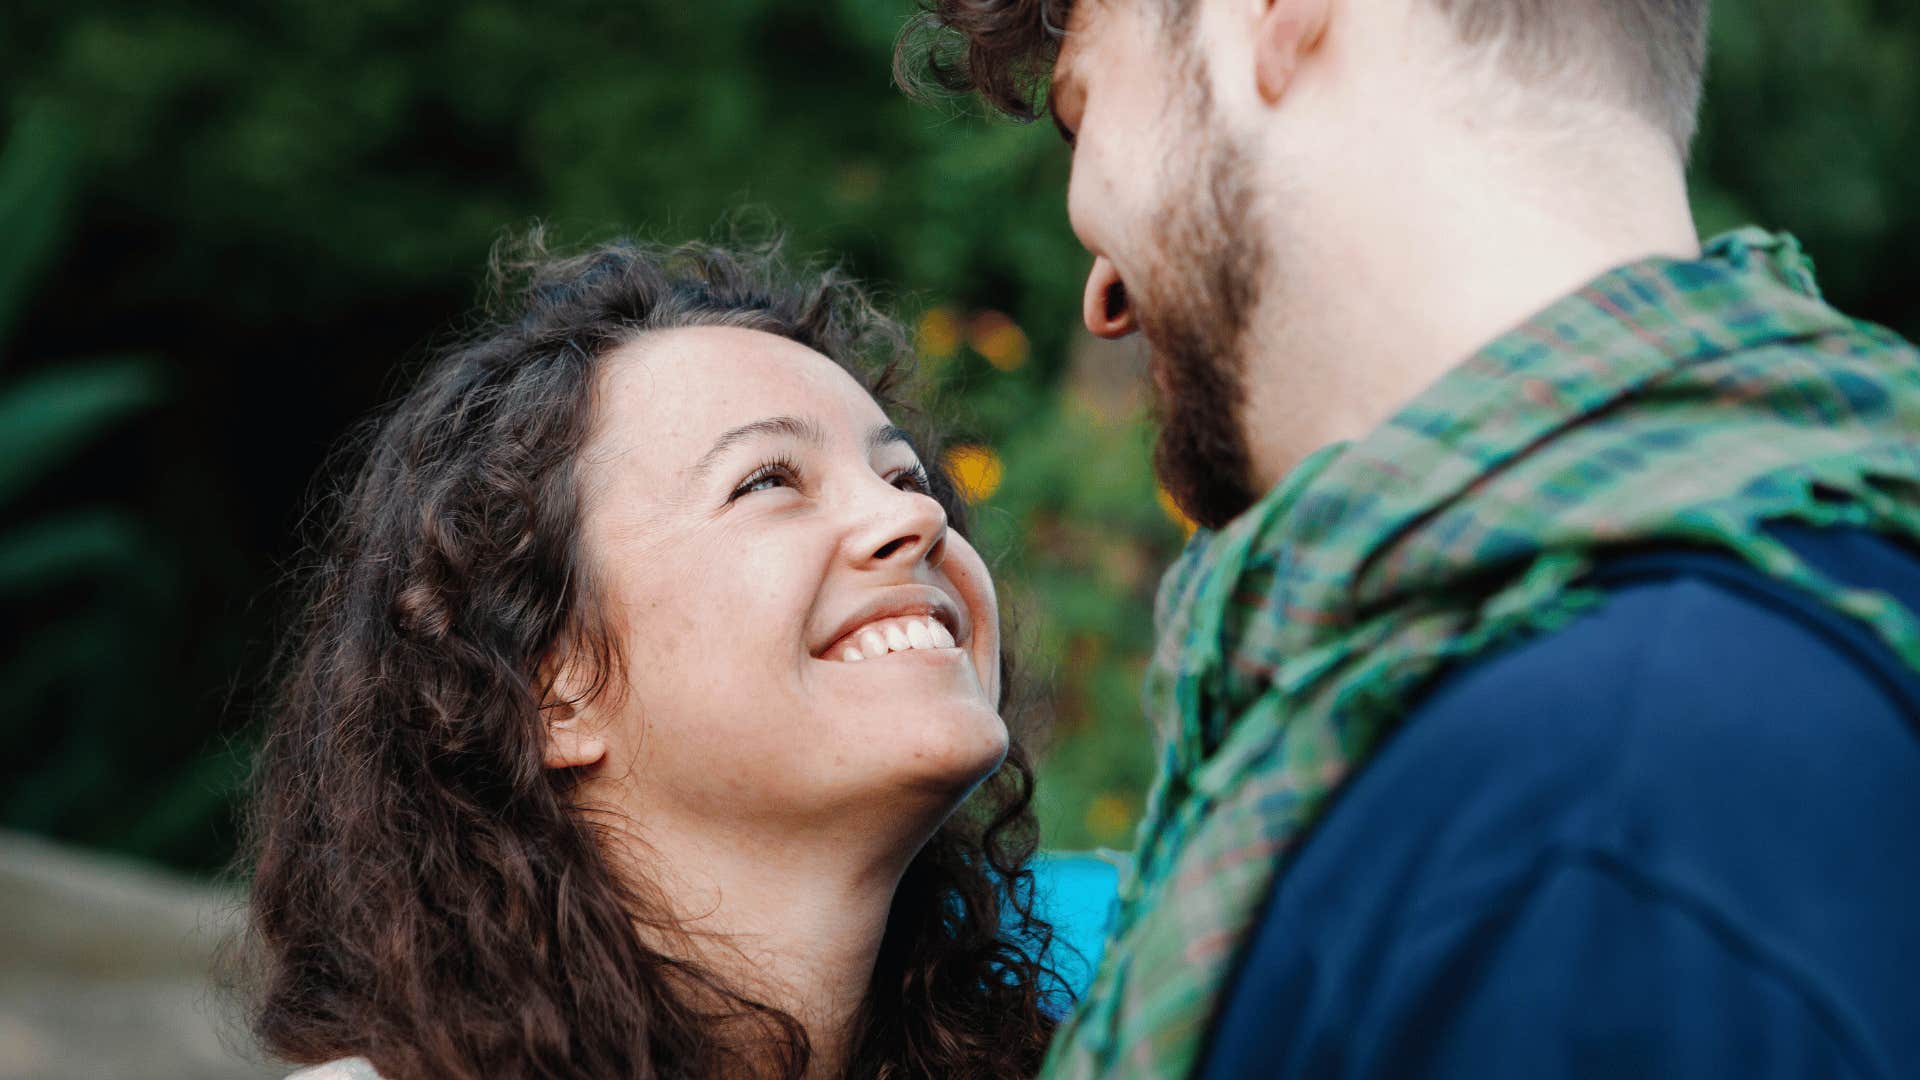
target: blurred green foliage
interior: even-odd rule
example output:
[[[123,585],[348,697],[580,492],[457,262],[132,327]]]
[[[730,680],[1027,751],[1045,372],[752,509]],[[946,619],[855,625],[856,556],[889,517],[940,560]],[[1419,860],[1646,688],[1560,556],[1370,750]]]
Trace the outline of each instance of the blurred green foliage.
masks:
[[[17,0],[0,9],[0,95],[15,144],[35,141],[27,116],[60,114],[79,180],[65,232],[51,203],[8,220],[8,237],[64,236],[39,278],[30,262],[0,261],[0,302],[34,296],[4,341],[12,368],[0,423],[15,484],[0,555],[33,540],[77,568],[64,578],[16,553],[6,587],[32,590],[21,628],[9,630],[0,821],[205,867],[224,857],[230,796],[308,477],[345,424],[395,389],[396,368],[469,306],[487,249],[503,228],[543,219],[574,240],[626,229],[669,240],[704,235],[736,206],[753,205],[788,226],[795,250],[830,253],[887,289],[893,306],[923,327],[959,434],[994,453],[1001,473],[980,527],[1054,725],[1041,803],[1051,846],[1124,845],[1152,763],[1135,701],[1155,579],[1182,539],[1154,497],[1144,426],[1110,371],[1129,378],[1125,351],[1090,351],[1075,330],[1084,257],[1064,222],[1067,156],[1048,129],[991,122],[966,109],[916,106],[890,87],[890,55],[908,0],[709,0],[701,4],[277,0],[219,10],[182,0]],[[1920,10],[1906,0],[1722,0],[1696,181],[1703,229],[1749,220],[1796,230],[1819,260],[1831,295],[1852,313],[1920,333],[1920,271],[1906,253],[1920,243]],[[85,357],[125,352],[165,357],[166,402],[111,430],[102,425],[153,399],[153,368],[80,366]],[[54,418],[47,393],[82,418]]]
[[[81,492],[46,510],[34,506],[35,495],[59,484],[61,467],[123,419],[160,401],[159,367],[145,358],[92,358],[39,368],[0,381],[0,507],[8,516],[0,532],[0,598],[10,609],[40,613],[0,662],[0,696],[9,706],[0,717],[0,736],[12,749],[31,744],[43,752],[31,764],[16,752],[0,768],[0,821],[54,832],[77,824],[123,789],[107,748],[127,741],[123,728],[143,703],[144,691],[133,678],[153,652],[137,639],[141,628],[156,623],[165,610],[173,567],[149,557],[144,524],[123,508],[95,504]],[[19,117],[0,156],[0,248],[0,343],[21,315],[62,235],[75,145],[69,129],[44,106]]]

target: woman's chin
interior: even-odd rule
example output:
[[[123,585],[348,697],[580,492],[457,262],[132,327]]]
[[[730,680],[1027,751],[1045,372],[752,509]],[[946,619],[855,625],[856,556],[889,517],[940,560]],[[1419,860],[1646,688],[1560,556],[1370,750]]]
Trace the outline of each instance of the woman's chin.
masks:
[[[905,788],[956,804],[1001,766],[1009,747],[1008,729],[996,712],[983,706],[976,708],[950,708],[923,715],[923,723],[913,729],[896,731],[891,736],[892,759],[888,769]]]
[[[898,652],[868,661],[811,661],[809,694],[815,706],[829,714],[850,717],[881,746],[911,744],[914,752],[951,757],[941,746],[974,742],[994,735],[1001,755],[1006,754],[1006,727],[967,652],[956,650]]]

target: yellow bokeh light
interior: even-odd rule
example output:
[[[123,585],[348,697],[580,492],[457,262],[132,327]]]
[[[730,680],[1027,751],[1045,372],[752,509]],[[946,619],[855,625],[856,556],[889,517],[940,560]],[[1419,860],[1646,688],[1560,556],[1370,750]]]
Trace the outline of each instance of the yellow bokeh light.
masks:
[[[1156,500],[1167,516],[1178,525],[1186,536],[1191,537],[1198,527],[1181,509],[1164,486],[1156,485]]]
[[[1027,362],[1030,354],[1030,342],[1023,330],[1009,316],[997,311],[985,311],[974,317],[968,331],[968,344],[998,370],[1010,372],[1019,368]]]
[[[962,341],[962,324],[953,309],[943,306],[929,309],[921,315],[917,327],[917,341],[919,350],[925,355],[938,359],[950,358],[958,349]]]
[[[990,448],[977,445],[962,445],[950,449],[943,458],[948,473],[952,476],[962,495],[971,504],[990,498],[1000,485],[1004,476],[1003,460]]]
[[[1128,802],[1119,796],[1109,793],[1098,796],[1091,801],[1085,815],[1084,824],[1089,834],[1094,837],[1097,843],[1114,844],[1124,840],[1127,831],[1133,823],[1133,812]]]

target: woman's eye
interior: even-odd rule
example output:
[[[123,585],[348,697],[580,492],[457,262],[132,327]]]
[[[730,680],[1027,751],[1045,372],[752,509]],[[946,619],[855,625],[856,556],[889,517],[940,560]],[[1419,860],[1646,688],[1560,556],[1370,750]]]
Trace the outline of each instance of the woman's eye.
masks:
[[[746,495],[786,487],[796,487],[796,472],[792,466],[782,463],[772,463],[757,470],[746,478],[729,496],[729,503]]]
[[[931,495],[932,487],[929,476],[923,467],[916,465],[899,473],[894,480],[895,486],[901,489],[924,495]]]

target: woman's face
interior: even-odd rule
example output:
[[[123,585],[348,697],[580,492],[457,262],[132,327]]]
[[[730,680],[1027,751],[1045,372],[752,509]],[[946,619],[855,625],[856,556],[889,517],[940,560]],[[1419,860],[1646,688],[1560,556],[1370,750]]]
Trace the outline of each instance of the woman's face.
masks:
[[[928,496],[916,454],[871,397],[840,366],[800,344],[766,333],[730,328],[694,328],[655,333],[607,358],[582,471],[586,554],[626,663],[626,693],[615,683],[601,719],[608,755],[596,775],[624,786],[619,797],[642,826],[679,820],[846,823],[876,808],[942,816],[1005,757],[1008,733],[998,714],[999,628],[993,585],[981,559]]]

